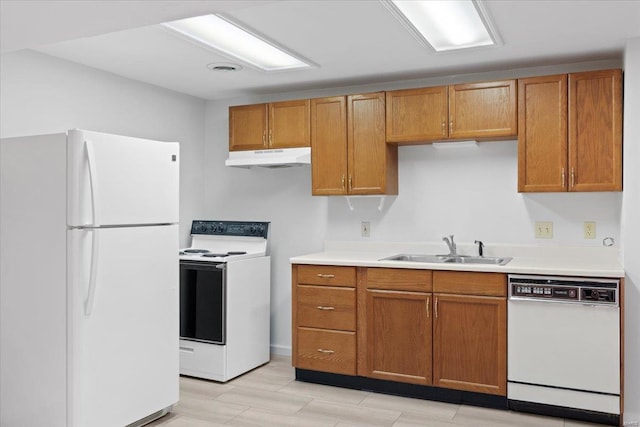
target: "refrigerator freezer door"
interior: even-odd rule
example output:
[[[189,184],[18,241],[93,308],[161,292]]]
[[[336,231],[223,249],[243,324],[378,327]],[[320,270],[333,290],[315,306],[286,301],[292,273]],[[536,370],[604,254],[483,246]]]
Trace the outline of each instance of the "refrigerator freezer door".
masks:
[[[80,130],[73,130],[68,132],[68,225],[72,227],[139,224],[165,224],[178,222],[179,144],[147,140]]]
[[[125,426],[176,403],[179,397],[178,308],[179,268],[177,252],[178,244],[178,225],[90,229],[73,229],[68,231],[69,251],[69,317],[68,321],[69,349],[68,373],[69,377],[69,414],[71,427],[102,427]],[[93,274],[94,290],[90,291],[90,283]],[[99,247],[94,251],[94,241]],[[98,255],[97,262],[91,259]]]

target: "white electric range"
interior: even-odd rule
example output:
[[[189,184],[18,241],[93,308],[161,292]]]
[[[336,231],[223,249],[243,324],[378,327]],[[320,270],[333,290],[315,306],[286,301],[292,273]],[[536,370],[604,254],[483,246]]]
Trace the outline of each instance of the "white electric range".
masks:
[[[269,222],[219,221],[206,221],[198,220],[191,223],[191,247],[180,250],[180,374],[225,382],[269,361],[270,339],[270,259],[268,255],[269,241]]]

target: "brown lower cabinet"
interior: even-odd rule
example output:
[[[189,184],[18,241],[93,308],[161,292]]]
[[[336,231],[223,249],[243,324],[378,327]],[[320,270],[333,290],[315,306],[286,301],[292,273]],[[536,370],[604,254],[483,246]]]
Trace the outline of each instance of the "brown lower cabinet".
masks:
[[[425,293],[376,290],[366,290],[366,342],[364,350],[366,354],[365,367],[361,375],[373,378],[428,385],[432,384],[432,350],[430,305],[431,293]]]
[[[506,274],[381,268],[292,265],[293,341],[293,364],[296,368],[488,394],[506,397],[506,303],[507,279]]]
[[[292,334],[293,350],[292,361],[295,368],[349,375],[357,375],[356,328],[356,267],[300,265],[294,265],[292,269],[292,311],[293,329]]]
[[[434,294],[435,316],[433,332],[433,384],[440,387],[506,396],[506,302],[503,298],[478,296],[442,294]]]

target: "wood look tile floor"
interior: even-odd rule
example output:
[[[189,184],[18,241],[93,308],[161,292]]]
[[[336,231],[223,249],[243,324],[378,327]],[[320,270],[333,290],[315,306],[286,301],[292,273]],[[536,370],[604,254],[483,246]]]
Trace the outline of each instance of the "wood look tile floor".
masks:
[[[269,426],[280,427],[362,427],[377,426],[400,427],[560,427],[593,427],[599,425],[536,415],[415,399],[321,385],[295,381],[293,368],[289,357],[274,355],[269,363],[226,383],[221,383],[187,377],[180,377],[180,401],[170,414],[150,424],[153,427],[214,427],[218,426],[261,427]]]

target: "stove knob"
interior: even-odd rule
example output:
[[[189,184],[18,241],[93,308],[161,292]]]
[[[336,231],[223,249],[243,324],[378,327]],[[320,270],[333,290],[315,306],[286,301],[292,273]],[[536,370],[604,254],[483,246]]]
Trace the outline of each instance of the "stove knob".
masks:
[[[591,298],[593,298],[595,300],[599,300],[599,292],[595,289],[591,291]]]

